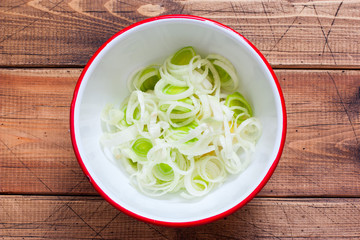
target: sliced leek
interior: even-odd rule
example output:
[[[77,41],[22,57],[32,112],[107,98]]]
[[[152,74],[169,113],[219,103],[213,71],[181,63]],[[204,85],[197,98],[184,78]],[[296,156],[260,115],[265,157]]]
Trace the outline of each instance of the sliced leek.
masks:
[[[255,145],[261,134],[261,122],[253,116],[253,111],[249,103],[241,93],[237,92],[239,80],[235,68],[229,60],[218,54],[211,54],[204,58],[197,54],[193,47],[188,46],[181,49],[165,60],[162,65],[151,65],[136,72],[129,80],[129,89],[131,93],[118,108],[113,105],[107,105],[102,112],[101,119],[104,127],[104,133],[100,141],[103,147],[111,151],[115,159],[119,159],[139,190],[150,196],[160,196],[165,194],[178,192],[185,198],[199,197],[203,196],[225,181],[228,175],[240,173],[251,163],[251,154],[255,149]]]

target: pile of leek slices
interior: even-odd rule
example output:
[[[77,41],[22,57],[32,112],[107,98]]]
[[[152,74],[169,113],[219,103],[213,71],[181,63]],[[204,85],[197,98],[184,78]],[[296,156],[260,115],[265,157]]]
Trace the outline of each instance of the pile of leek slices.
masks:
[[[169,193],[179,192],[185,198],[199,197],[205,195],[215,187],[223,183],[229,174],[237,174],[244,170],[250,163],[250,154],[254,151],[256,142],[261,134],[261,125],[258,119],[253,116],[252,108],[243,95],[237,92],[239,80],[235,69],[231,62],[219,54],[209,54],[205,59],[197,54],[192,47],[184,47],[166,59],[162,65],[151,65],[140,70],[131,77],[128,84],[131,94],[123,102],[120,107],[106,106],[101,117],[104,127],[104,133],[100,141],[104,149],[108,149],[127,171],[130,175],[131,181],[144,193],[151,196],[159,196]]]

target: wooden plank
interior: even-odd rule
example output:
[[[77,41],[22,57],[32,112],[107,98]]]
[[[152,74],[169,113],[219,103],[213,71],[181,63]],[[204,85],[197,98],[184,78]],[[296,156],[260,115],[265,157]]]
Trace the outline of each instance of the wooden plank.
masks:
[[[317,68],[321,67],[336,68],[360,68],[360,32],[358,28],[360,24],[360,2],[356,1],[325,0],[315,1],[306,0],[268,1],[253,0],[249,1],[207,0],[164,1],[150,3],[138,0],[109,0],[93,1],[87,0],[37,1],[33,0],[19,1],[3,0],[0,4],[0,66],[83,66],[94,52],[111,36],[125,27],[140,20],[153,16],[169,14],[192,14],[214,19],[231,27],[242,34],[257,46],[274,67],[296,67]]]
[[[280,196],[287,195],[307,195],[329,196],[333,195],[340,196],[349,196],[354,195],[359,196],[360,190],[360,113],[360,84],[359,71],[279,71],[275,71],[281,84],[283,91],[287,108],[288,124],[287,137],[283,155],[273,177],[262,192],[266,195],[271,194]]]
[[[0,113],[0,147],[1,151],[0,172],[0,188],[2,192],[42,192],[81,193],[95,193],[80,169],[73,152],[69,132],[69,109],[76,80],[81,70],[1,70],[0,77],[0,99],[1,104]]]
[[[307,238],[316,239],[360,239],[360,199],[356,198],[346,199],[312,199],[256,198],[243,208],[228,217],[206,225],[189,228],[168,228],[156,226],[138,221],[120,212],[98,197],[19,196],[9,196],[0,197],[0,238],[5,239],[18,239],[22,237],[40,239],[92,239],[96,238],[103,239],[208,239],[299,239]]]
[[[288,114],[288,128],[286,145],[278,167],[270,181],[259,195],[263,196],[360,196],[360,121],[359,117],[360,103],[360,71],[323,71],[277,70],[276,72],[285,96]],[[0,189],[1,193],[88,194],[96,194],[84,176],[73,153],[69,133],[69,108],[74,87],[81,69],[1,69],[0,74]]]

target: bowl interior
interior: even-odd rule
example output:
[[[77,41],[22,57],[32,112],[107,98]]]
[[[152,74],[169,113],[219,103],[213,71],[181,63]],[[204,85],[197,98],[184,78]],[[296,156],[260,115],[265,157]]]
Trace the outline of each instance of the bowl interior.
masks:
[[[283,114],[278,90],[271,74],[266,65],[255,51],[246,42],[241,36],[212,22],[192,19],[185,19],[173,18],[148,22],[126,31],[116,37],[102,49],[93,61],[86,72],[79,87],[74,110],[74,134],[80,157],[92,178],[105,194],[118,204],[136,214],[156,221],[175,222],[190,222],[208,218],[223,213],[234,207],[245,199],[256,189],[271,167],[279,151],[283,126]],[[249,101],[253,107],[255,116],[259,118],[263,126],[263,133],[256,146],[256,150],[252,157],[252,162],[246,170],[239,175],[229,177],[225,183],[202,198],[189,200],[183,199],[177,195],[172,195],[159,198],[151,198],[141,193],[130,184],[128,174],[118,166],[111,161],[111,156],[106,156],[100,147],[99,139],[102,134],[100,119],[101,111],[107,103],[120,104],[125,97],[129,95],[126,85],[128,76],[139,68],[154,63],[162,63],[165,58],[184,46],[193,46],[203,57],[210,53],[218,53],[229,59],[235,67],[241,80],[239,90]]]

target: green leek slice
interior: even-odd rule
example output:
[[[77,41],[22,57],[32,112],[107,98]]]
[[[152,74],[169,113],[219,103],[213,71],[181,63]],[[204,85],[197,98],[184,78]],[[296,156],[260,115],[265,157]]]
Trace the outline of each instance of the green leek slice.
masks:
[[[148,90],[154,90],[154,88],[156,84],[160,79],[160,75],[159,70],[155,67],[150,66],[142,70],[139,77],[139,83],[142,83],[140,87],[140,90],[144,92],[145,92]]]
[[[174,134],[172,136],[173,139],[176,140],[177,140],[186,135],[190,130],[194,129],[200,125],[195,121],[193,121],[187,125],[180,127],[171,127],[171,129]],[[197,140],[198,142],[198,138],[193,138],[186,142],[187,144],[196,142]]]
[[[171,128],[175,131],[179,131],[180,132],[187,133],[191,130],[196,128],[196,127],[200,125],[195,121],[192,122],[185,126],[175,128],[173,127]]]
[[[148,152],[153,146],[150,140],[146,138],[139,138],[133,143],[132,148],[135,153],[139,156],[142,157],[146,157]]]
[[[193,48],[194,47],[189,46],[187,47],[185,47],[177,51],[171,59],[171,61],[170,62],[175,65],[185,65],[189,64],[191,60],[196,54]]]
[[[214,66],[219,75],[221,83],[225,83],[231,80],[231,78],[229,74],[222,68],[219,66],[215,64],[214,65]],[[211,62],[214,63],[214,61]]]
[[[252,109],[250,105],[247,101],[243,96],[243,95],[238,92],[235,92],[235,93],[228,95],[225,101],[225,105],[229,107],[230,109],[233,108],[235,119],[239,114],[243,114],[245,115],[241,117],[237,120],[240,121],[240,122],[245,120],[249,117],[252,117],[253,115]],[[240,107],[240,109],[235,108],[237,107]]]
[[[159,163],[158,165],[157,163],[153,169],[153,172],[156,178],[157,178],[160,180],[165,182],[170,181],[174,178],[174,172],[172,168],[172,167],[165,163]]]
[[[172,113],[178,113],[176,114],[186,113],[191,111],[191,109],[185,107],[179,106],[178,106],[173,109]],[[188,104],[191,105],[193,104],[192,100],[190,98],[186,98],[184,99],[178,100],[179,102],[183,102]],[[163,104],[161,105],[160,106],[160,110],[164,112],[166,112],[169,106],[169,104]]]
[[[188,89],[188,87],[184,87],[176,86],[168,84],[168,85],[164,87],[163,91],[165,94],[174,95],[184,92]]]

